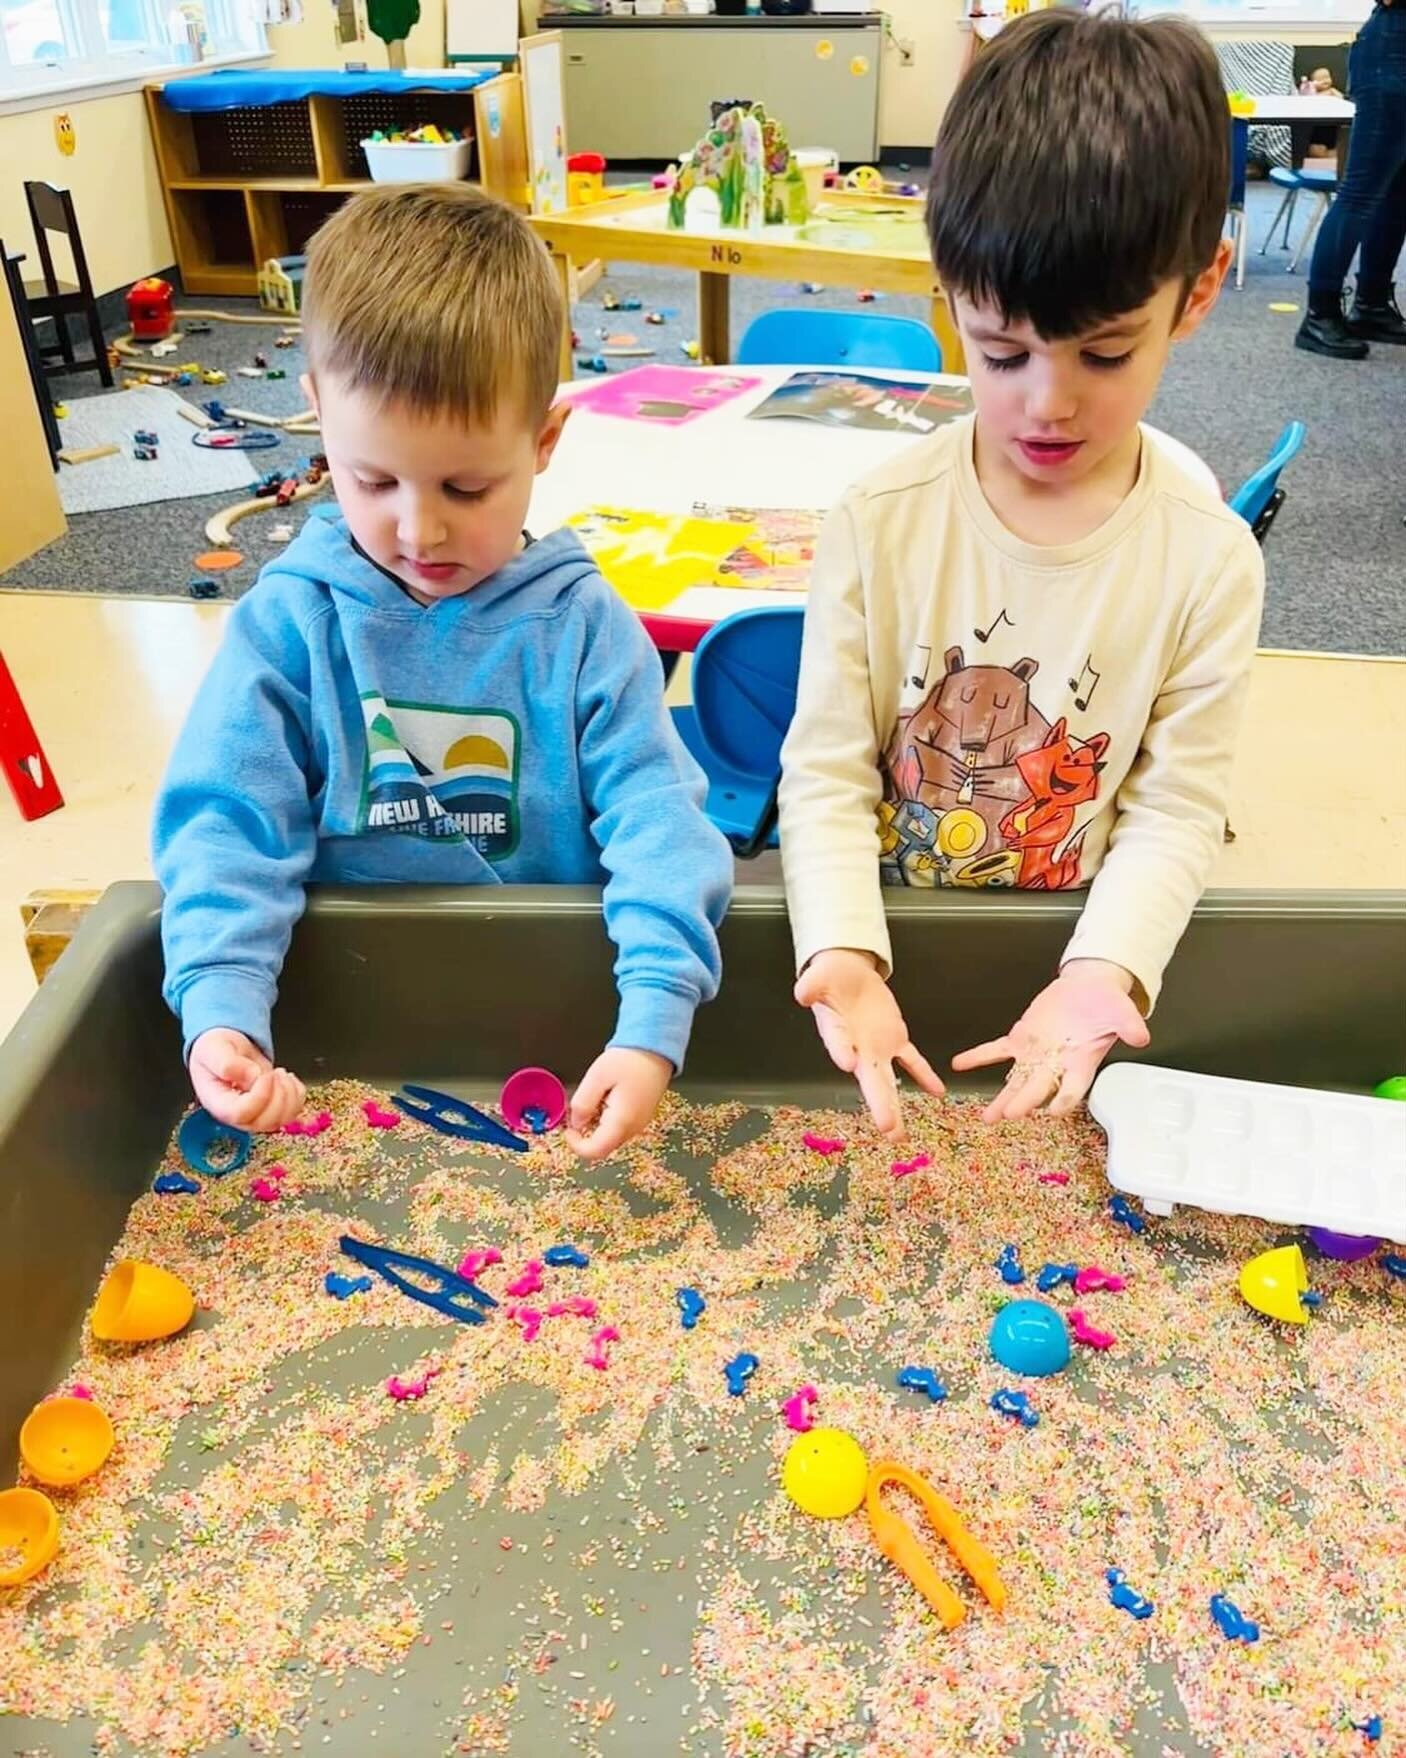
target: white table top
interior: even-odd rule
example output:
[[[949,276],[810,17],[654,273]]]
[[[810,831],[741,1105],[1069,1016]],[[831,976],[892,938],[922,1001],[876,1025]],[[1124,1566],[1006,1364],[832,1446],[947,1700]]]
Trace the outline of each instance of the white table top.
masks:
[[[763,381],[759,387],[683,426],[644,432],[645,424],[580,409],[572,414],[550,467],[537,479],[529,514],[529,529],[544,533],[594,504],[684,515],[699,501],[711,505],[829,510],[850,484],[915,442],[911,435],[850,429],[798,419],[748,421],[746,415],[801,367],[731,367]],[[795,595],[702,586],[685,593],[668,607],[666,615],[711,622],[743,609],[776,604]],[[1184,465],[1221,492],[1212,472],[1194,452],[1169,436],[1159,436]],[[914,383],[965,384],[961,377],[882,370],[882,376]],[[575,380],[561,388],[566,398],[587,388],[594,380]]]
[[[1255,108],[1253,116],[1243,119],[1255,122],[1281,123],[1332,122],[1349,122],[1355,117],[1355,105],[1350,99],[1319,96],[1260,94],[1245,94],[1252,97]]]

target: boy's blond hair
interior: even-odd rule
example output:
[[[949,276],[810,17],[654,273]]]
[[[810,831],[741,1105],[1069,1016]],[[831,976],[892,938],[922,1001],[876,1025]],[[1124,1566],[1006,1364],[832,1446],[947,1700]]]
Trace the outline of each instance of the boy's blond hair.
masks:
[[[310,372],[331,372],[356,389],[427,412],[450,414],[474,423],[490,421],[504,401],[516,401],[530,422],[540,422],[555,397],[564,315],[560,288],[546,250],[519,214],[468,183],[387,186],[358,195],[339,208],[309,242],[303,292],[303,335]]]

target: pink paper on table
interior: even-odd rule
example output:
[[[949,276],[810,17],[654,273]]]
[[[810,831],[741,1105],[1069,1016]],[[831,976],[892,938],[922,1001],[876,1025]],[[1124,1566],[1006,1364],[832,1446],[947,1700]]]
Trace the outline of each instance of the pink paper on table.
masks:
[[[594,413],[672,427],[683,425],[759,386],[763,381],[755,376],[720,370],[653,365],[606,377],[569,399],[576,406]]]

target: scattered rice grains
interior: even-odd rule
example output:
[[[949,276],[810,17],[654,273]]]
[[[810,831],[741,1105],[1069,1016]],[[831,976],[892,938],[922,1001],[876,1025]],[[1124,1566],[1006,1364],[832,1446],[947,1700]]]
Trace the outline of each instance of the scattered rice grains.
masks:
[[[369,1130],[366,1087],[340,1082],[309,1098],[334,1119],[322,1135],[261,1138],[245,1176],[136,1202],[116,1254],[161,1262],[197,1290],[198,1322],[172,1342],[129,1349],[86,1342],[60,1383],[79,1376],[115,1421],[119,1447],[96,1479],[56,1496],[64,1528],[60,1556],[35,1582],[0,1592],[0,1716],[21,1717],[8,1750],[42,1748],[54,1722],[82,1718],[100,1754],[232,1752],[675,1752],[736,1758],[917,1758],[1036,1751],[1077,1758],[1126,1753],[1301,1758],[1363,1753],[1359,1722],[1381,1715],[1380,1758],[1406,1748],[1406,1289],[1371,1263],[1314,1265],[1324,1306],[1292,1337],[1251,1314],[1236,1293],[1237,1266],[1277,1237],[1261,1224],[1186,1210],[1135,1238],[1107,1218],[1102,1138],[1088,1121],[1039,1119],[987,1129],[965,1105],[912,1102],[909,1141],[931,1164],[895,1181],[891,1150],[852,1113],[689,1106],[671,1095],[653,1129],[601,1182],[554,1136],[513,1157],[421,1129]],[[968,1620],[949,1636],[873,1547],[864,1516],[813,1522],[779,1493],[776,1467],[790,1438],[779,1407],[802,1380],[818,1387],[817,1418],[927,1475],[997,1556],[1010,1598],[1001,1618],[969,1594]],[[551,1270],[549,1296],[586,1295],[621,1336],[603,1373],[583,1363],[591,1328],[571,1314],[549,1318],[531,1343],[498,1312],[482,1327],[445,1320],[386,1286],[336,1301],[322,1287],[347,1229],[449,1265],[490,1244],[503,1255],[481,1278],[492,1294],[550,1244],[569,1239],[591,1253],[590,1267]],[[990,1266],[1008,1240],[1025,1262],[1096,1262],[1129,1279],[1125,1291],[1084,1295],[1084,1310],[1118,1340],[1038,1385],[1039,1428],[1003,1423],[986,1405],[1006,1376],[985,1348],[992,1311],[1010,1296]],[[893,1372],[910,1360],[933,1365],[951,1391],[941,1407],[897,1391]],[[1226,1592],[1263,1630],[1254,1647],[1223,1641],[1207,1608]],[[1108,1605],[1106,1568],[1121,1567],[1157,1604],[1140,1623]],[[742,1348],[761,1357],[745,1399],[730,1399],[719,1366]],[[290,1171],[279,1204],[252,1202],[248,1184],[280,1160]],[[384,1382],[437,1366],[423,1401],[397,1405]],[[696,1286],[709,1303],[695,1330],[682,1330],[674,1292]],[[805,1147],[806,1134],[846,1142],[833,1158]]]

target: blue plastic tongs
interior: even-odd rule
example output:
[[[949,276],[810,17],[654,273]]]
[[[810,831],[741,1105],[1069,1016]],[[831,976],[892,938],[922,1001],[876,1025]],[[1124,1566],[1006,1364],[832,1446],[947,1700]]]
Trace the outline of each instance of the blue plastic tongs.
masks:
[[[499,1304],[492,1296],[452,1270],[426,1259],[344,1235],[338,1240],[342,1252],[373,1271],[405,1295],[454,1319],[475,1324],[483,1323],[485,1315],[473,1306],[461,1306],[455,1297],[466,1297],[478,1306],[492,1308]],[[396,1266],[411,1271],[439,1285],[434,1288],[425,1288],[399,1274]]]
[[[501,1123],[462,1100],[428,1087],[406,1084],[399,1093],[391,1094],[390,1102],[410,1117],[441,1133],[463,1139],[481,1142],[515,1152],[527,1152],[530,1144]]]

